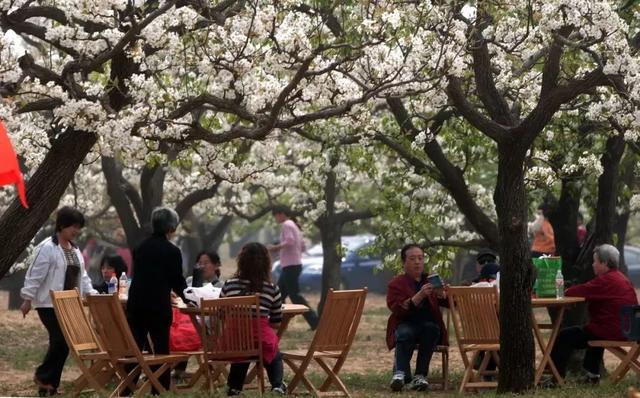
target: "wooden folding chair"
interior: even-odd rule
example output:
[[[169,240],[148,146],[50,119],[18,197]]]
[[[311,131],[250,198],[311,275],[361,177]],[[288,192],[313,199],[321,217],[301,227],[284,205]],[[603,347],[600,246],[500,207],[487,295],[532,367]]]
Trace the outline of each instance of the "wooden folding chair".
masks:
[[[92,326],[84,309],[78,289],[73,290],[59,291],[50,291],[53,307],[59,324],[72,357],[83,374],[74,381],[71,395],[74,397],[78,395],[87,387],[94,389],[96,393],[106,395],[105,385],[116,375],[115,368],[111,365],[109,356],[102,346]]]
[[[450,287],[447,293],[456,337],[465,369],[459,392],[463,393],[465,389],[488,388],[497,387],[497,381],[481,381],[479,376],[488,375],[495,375],[497,372],[485,370],[491,357],[499,367],[499,341],[500,331],[498,317],[498,296],[496,287]],[[474,364],[483,351],[484,356],[477,371],[474,371]],[[471,353],[471,358],[467,357]]]
[[[123,388],[127,387],[135,391],[133,396],[141,396],[151,385],[160,393],[167,391],[157,378],[165,372],[170,370],[174,364],[188,360],[188,355],[167,355],[143,354],[138,347],[130,329],[123,309],[116,293],[112,295],[91,295],[87,297],[88,307],[97,327],[97,331],[104,348],[108,354],[112,365],[123,377],[109,397],[119,396]],[[140,374],[144,374],[147,378],[141,385],[135,385],[134,381]],[[127,371],[127,365],[134,365],[133,370]],[[154,372],[149,366],[159,366]]]
[[[428,382],[433,385],[440,385],[443,391],[448,390],[449,386],[449,345],[437,345],[434,350],[434,353],[440,354],[441,358],[441,374],[436,376],[429,375]],[[445,327],[449,330],[450,322],[450,311],[447,310],[446,317]]]
[[[612,383],[617,383],[623,378],[630,369],[634,370],[640,377],[640,363],[638,360],[640,353],[640,344],[635,341],[618,341],[594,340],[588,342],[588,345],[592,347],[600,347],[610,352],[620,359],[621,361],[617,368],[611,373],[609,377]]]
[[[289,394],[293,393],[301,381],[306,386],[307,390],[317,396],[344,396],[351,397],[346,387],[337,375],[345,361],[354,339],[360,321],[367,292],[366,288],[359,290],[334,291],[329,290],[322,314],[314,337],[307,351],[300,351],[282,352],[283,360],[295,373],[288,387]],[[327,374],[327,377],[319,388],[315,387],[305,375],[306,370],[314,359]],[[328,358],[336,361],[332,368],[327,362]],[[332,384],[337,389],[333,391],[328,391]]]
[[[264,392],[264,381],[261,325],[259,321],[260,295],[256,295],[203,300],[201,301],[200,330],[202,340],[204,355],[203,359],[207,365],[207,383],[210,389],[216,388],[218,382],[225,373],[225,364],[232,362],[256,362],[259,395]]]

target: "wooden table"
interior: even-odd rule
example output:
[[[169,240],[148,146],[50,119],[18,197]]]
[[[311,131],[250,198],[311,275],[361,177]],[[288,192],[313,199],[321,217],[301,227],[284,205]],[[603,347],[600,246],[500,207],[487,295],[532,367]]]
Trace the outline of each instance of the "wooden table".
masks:
[[[542,355],[542,359],[537,367],[534,382],[537,385],[540,381],[545,370],[548,367],[559,385],[564,384],[564,381],[557,370],[550,356],[564,316],[565,309],[569,306],[585,301],[584,297],[566,297],[562,298],[532,298],[532,308],[545,308],[554,307],[558,309],[557,318],[550,323],[538,323],[534,313],[532,313],[532,320],[535,338],[540,348]],[[546,343],[542,333],[541,329],[550,329],[551,333]]]
[[[307,306],[300,304],[290,304],[284,303],[282,311],[282,321],[277,331],[277,335],[280,339],[288,327],[288,326],[292,318],[298,315],[302,315],[310,310]],[[191,316],[195,326],[196,326],[196,330],[199,330],[198,322],[195,317],[200,314],[200,309],[197,307],[189,306],[185,307],[179,308],[180,312]]]

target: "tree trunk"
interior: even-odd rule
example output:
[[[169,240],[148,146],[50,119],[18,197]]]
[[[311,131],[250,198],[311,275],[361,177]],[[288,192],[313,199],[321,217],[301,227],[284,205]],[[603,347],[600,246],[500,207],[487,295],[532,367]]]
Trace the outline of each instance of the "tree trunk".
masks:
[[[554,230],[555,241],[556,245],[556,253],[562,257],[562,273],[566,279],[575,279],[581,272],[575,269],[574,265],[580,249],[578,245],[577,234],[577,220],[582,190],[582,184],[568,179],[563,179],[562,184],[560,197],[557,208],[553,210],[550,220]]]
[[[601,161],[603,168],[603,172],[600,176],[598,182],[598,193],[595,228],[596,244],[612,243],[613,233],[613,226],[616,214],[615,210],[616,206],[620,178],[619,167],[621,159],[625,149],[625,142],[622,133],[607,139],[605,151],[602,156]]]
[[[61,198],[80,165],[95,143],[97,139],[95,134],[79,131],[68,131],[53,142],[51,148],[38,168],[26,184],[26,192],[29,209],[24,209],[16,198],[0,218],[0,241],[2,245],[0,252],[0,278],[4,276],[35,235],[58,205]]]
[[[580,252],[576,265],[580,270],[580,281],[584,282],[594,277],[592,266],[593,260],[593,251],[595,247],[601,244],[613,242],[613,226],[615,215],[615,211],[619,181],[619,166],[625,147],[624,136],[620,134],[608,138],[606,145],[605,151],[601,157],[601,163],[603,167],[603,171],[598,180],[598,193],[594,226],[590,232]]]
[[[617,215],[613,228],[614,233],[617,237],[616,242],[616,246],[620,253],[619,265],[619,269],[627,276],[628,269],[624,255],[624,248],[626,241],[627,230],[629,221],[631,215],[629,211],[626,211],[621,214]]]
[[[137,221],[134,210],[126,194],[124,185],[127,183],[122,175],[121,167],[115,159],[110,157],[102,157],[102,169],[107,185],[107,193],[117,213],[124,230],[128,247],[131,249],[135,248],[144,238],[144,234]]]
[[[329,289],[340,289],[341,281],[341,255],[337,249],[341,243],[342,225],[335,220],[333,216],[324,220],[319,225],[322,242],[323,252],[322,286],[321,299],[318,308],[318,314],[322,313],[323,308]]]
[[[500,144],[497,182],[494,197],[499,223],[501,242],[500,252],[501,264],[500,305],[500,329],[501,361],[498,392],[521,392],[533,387],[535,350],[532,329],[531,291],[532,287],[532,268],[527,238],[527,206],[524,182],[524,159],[526,151],[511,144]]]

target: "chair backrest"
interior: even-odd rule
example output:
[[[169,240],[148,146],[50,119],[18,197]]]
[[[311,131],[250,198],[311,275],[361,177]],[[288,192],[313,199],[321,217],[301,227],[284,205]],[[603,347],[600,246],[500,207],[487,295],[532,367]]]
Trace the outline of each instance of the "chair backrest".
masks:
[[[227,359],[253,357],[261,357],[262,352],[261,326],[259,309],[260,303],[260,295],[255,295],[201,300],[200,311],[200,333],[204,351],[209,359]]]
[[[112,358],[135,357],[142,361],[142,355],[136,343],[131,331],[117,293],[111,295],[88,295],[87,300],[90,312],[96,324],[97,332],[104,346],[104,348]]]
[[[73,290],[57,291],[50,291],[50,295],[52,300],[54,310],[67,344],[72,351],[78,354],[84,351],[102,351],[102,348],[86,313],[84,309],[78,289]]]
[[[452,318],[458,344],[499,344],[500,331],[498,316],[498,296],[496,287],[450,287],[447,292]]]
[[[322,351],[339,351],[348,352],[356,334],[362,314],[367,293],[367,289],[336,291],[330,289],[328,293],[317,329],[311,344],[309,350]]]

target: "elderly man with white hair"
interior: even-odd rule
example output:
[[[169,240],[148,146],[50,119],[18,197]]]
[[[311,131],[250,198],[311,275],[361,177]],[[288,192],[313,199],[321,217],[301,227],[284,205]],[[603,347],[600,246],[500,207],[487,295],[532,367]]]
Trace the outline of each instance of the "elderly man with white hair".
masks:
[[[603,356],[603,349],[598,347],[588,347],[588,340],[608,340],[621,341],[626,340],[622,333],[620,321],[620,310],[623,306],[639,304],[633,285],[618,268],[619,262],[619,251],[613,246],[606,243],[595,248],[593,255],[593,270],[596,277],[585,283],[573,286],[566,290],[565,296],[585,297],[588,309],[589,321],[585,326],[574,326],[566,328],[560,331],[551,355],[553,361],[560,374],[564,377],[568,361],[574,349],[586,349],[583,364],[586,374],[584,382],[595,384],[600,382],[600,366]]]

